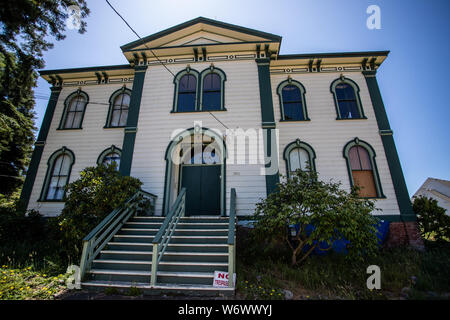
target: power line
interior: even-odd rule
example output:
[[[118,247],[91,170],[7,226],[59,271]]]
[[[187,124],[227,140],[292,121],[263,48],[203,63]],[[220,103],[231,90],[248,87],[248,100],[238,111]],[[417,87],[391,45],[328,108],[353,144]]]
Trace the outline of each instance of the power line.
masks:
[[[108,0],[105,0],[107,3],[111,8],[124,22],[130,29],[139,39],[142,43],[152,54],[165,68],[174,78],[175,74],[163,63],[153,51],[153,50],[149,48],[145,42],[123,17],[111,4]],[[208,113],[228,130],[228,126],[227,126],[210,112]]]
[[[159,59],[153,51],[148,47],[144,41],[139,35],[130,25],[122,16],[110,3],[108,0],[105,0],[107,3],[111,8],[124,22],[130,29],[142,42],[142,43],[152,54],[166,69],[169,73],[170,73],[175,77],[174,73]]]

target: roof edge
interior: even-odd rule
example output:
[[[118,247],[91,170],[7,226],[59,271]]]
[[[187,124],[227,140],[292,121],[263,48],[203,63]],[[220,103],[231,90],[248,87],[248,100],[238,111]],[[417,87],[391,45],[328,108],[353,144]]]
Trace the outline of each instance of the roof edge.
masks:
[[[346,52],[324,53],[318,53],[296,54],[288,54],[278,55],[277,60],[300,59],[315,58],[325,58],[348,57],[358,57],[381,56],[387,56],[391,51],[366,51],[362,52]]]
[[[101,71],[116,70],[120,70],[133,69],[133,67],[129,64],[124,64],[122,65],[98,66],[90,67],[69,68],[63,69],[44,70],[40,70],[38,71],[41,76],[48,75],[56,74],[69,73],[88,72]]]
[[[182,29],[198,23],[203,23],[224,28],[227,28],[235,31],[242,32],[257,36],[265,37],[270,39],[274,41],[281,41],[282,37],[277,35],[253,29],[244,27],[215,20],[199,16],[201,17],[196,18],[161,31],[137,40],[131,42],[121,46],[122,51],[128,50],[143,43],[153,40],[166,35],[170,33],[175,32]]]

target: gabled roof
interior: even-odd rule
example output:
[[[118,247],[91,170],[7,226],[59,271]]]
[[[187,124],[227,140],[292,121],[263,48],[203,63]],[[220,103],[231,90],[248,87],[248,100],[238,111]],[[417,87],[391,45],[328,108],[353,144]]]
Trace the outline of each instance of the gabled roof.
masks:
[[[184,36],[193,34],[201,31],[223,36],[230,38],[223,43],[242,42],[281,42],[282,37],[277,35],[227,23],[202,17],[199,17],[175,26],[121,46],[122,51],[129,51],[135,49],[156,48],[165,46],[166,47],[172,42]],[[210,39],[205,38],[208,40],[205,44],[209,42]]]

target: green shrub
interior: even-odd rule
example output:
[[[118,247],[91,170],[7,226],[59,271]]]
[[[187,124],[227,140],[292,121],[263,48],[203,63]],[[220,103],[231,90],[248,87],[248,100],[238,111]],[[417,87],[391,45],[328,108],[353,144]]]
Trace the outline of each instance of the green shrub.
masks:
[[[413,209],[417,215],[418,222],[421,233],[424,238],[429,239],[434,238],[434,240],[439,241],[450,240],[450,216],[446,215],[446,210],[438,205],[438,203],[435,199],[422,196],[414,198]]]
[[[300,263],[310,255],[320,242],[326,243],[328,248],[323,250],[329,250],[336,240],[344,238],[350,242],[347,246],[348,251],[347,258],[357,260],[376,255],[378,250],[378,245],[376,231],[377,219],[370,214],[375,208],[373,201],[358,198],[355,190],[349,193],[342,189],[340,183],[318,181],[317,172],[308,172],[297,170],[292,176],[279,184],[277,192],[271,194],[256,205],[254,234],[261,239],[267,241],[276,239],[285,243],[291,250],[291,261],[292,265]],[[289,237],[288,226],[292,224],[299,224],[299,230],[293,242]],[[306,230],[310,225],[314,226],[313,230]]]
[[[57,254],[57,243],[54,237],[55,234],[52,229],[52,219],[45,219],[37,210],[31,210],[27,212],[18,208],[17,202],[4,206],[0,206],[0,263],[20,267],[31,265],[35,267],[47,267],[51,264],[58,264],[59,258]]]
[[[68,258],[70,263],[78,263],[81,255],[82,245],[82,239],[114,209],[121,205],[139,190],[142,184],[139,179],[127,176],[122,176],[116,169],[115,164],[107,166],[103,165],[95,167],[87,167],[80,174],[80,178],[68,185],[66,190],[65,205],[58,219],[58,223],[60,230],[60,242],[61,248]]]

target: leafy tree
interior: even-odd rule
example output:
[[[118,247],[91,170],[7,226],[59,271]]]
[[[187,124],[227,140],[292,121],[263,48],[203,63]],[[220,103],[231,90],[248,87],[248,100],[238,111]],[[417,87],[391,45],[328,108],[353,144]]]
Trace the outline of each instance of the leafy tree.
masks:
[[[347,247],[349,259],[362,259],[376,254],[378,249],[378,242],[376,232],[377,219],[370,214],[375,208],[373,201],[358,198],[355,190],[349,193],[342,189],[340,183],[318,181],[317,172],[308,172],[297,170],[291,177],[278,184],[278,192],[273,193],[257,204],[254,217],[256,221],[253,233],[258,238],[268,240],[283,240],[291,250],[291,265],[299,264],[304,260],[318,247],[320,242],[326,243],[328,247],[322,250],[328,250],[332,248],[334,242],[339,239],[344,239],[348,241]],[[299,224],[299,229],[293,242],[288,232],[288,226]]]
[[[53,47],[47,36],[53,36],[57,41],[65,38],[66,21],[69,17],[68,10],[71,5],[77,5],[80,9],[79,32],[83,34],[86,30],[86,22],[82,20],[90,13],[84,0],[17,0],[6,3],[0,6],[0,142],[0,176],[2,180],[0,187],[0,194],[10,196],[23,183],[23,173],[28,163],[34,139],[34,104],[33,89],[36,85],[37,74],[36,69],[44,67],[43,52]]]
[[[430,198],[424,196],[414,197],[413,209],[417,215],[418,222],[421,233],[424,238],[429,239],[433,238],[438,241],[450,240],[450,217],[446,213],[446,209],[439,206],[437,200],[430,197]]]
[[[142,182],[137,178],[126,176],[122,176],[116,169],[116,164],[107,166],[102,165],[95,167],[87,167],[80,174],[80,178],[66,186],[66,191],[65,204],[60,216],[58,218],[58,223],[60,230],[61,248],[70,260],[78,262],[81,255],[82,243],[82,239],[112,211],[123,203],[140,189]]]

